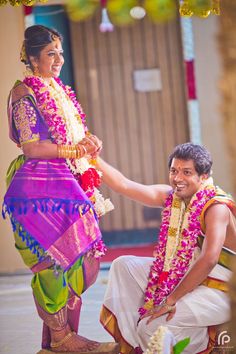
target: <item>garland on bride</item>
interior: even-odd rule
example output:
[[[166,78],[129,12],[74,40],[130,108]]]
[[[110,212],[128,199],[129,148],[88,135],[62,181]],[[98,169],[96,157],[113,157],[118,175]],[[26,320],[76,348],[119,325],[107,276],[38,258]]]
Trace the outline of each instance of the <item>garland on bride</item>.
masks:
[[[64,85],[59,78],[52,78],[49,83],[39,76],[35,76],[30,73],[28,73],[23,81],[32,91],[33,98],[35,97],[39,110],[48,126],[52,141],[58,145],[76,145],[83,139],[88,131],[85,119],[86,117],[79,103],[76,98],[75,94],[69,86]],[[83,157],[79,159],[66,159],[66,162],[74,176],[93,204],[98,217],[102,216],[114,208],[113,205],[109,199],[104,199],[98,188],[101,183],[101,172],[96,170],[94,162],[91,158],[90,162],[87,158]],[[102,255],[104,247],[102,246],[97,249],[98,256]]]

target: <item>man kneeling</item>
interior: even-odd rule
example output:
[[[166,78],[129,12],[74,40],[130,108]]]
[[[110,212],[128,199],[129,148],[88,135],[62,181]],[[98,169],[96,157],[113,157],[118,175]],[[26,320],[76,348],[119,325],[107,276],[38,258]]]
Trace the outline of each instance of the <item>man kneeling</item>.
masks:
[[[213,184],[213,180],[210,176],[212,163],[210,153],[202,146],[186,143],[176,147],[169,158],[169,185],[143,185],[130,180],[102,160],[98,163],[103,173],[103,181],[115,191],[145,205],[152,207],[163,207],[162,220],[159,236],[159,240],[154,252],[154,258],[129,256],[120,257],[113,262],[110,272],[108,285],[101,314],[101,321],[103,325],[121,345],[121,353],[126,354],[138,352],[146,350],[150,338],[159,326],[167,326],[177,341],[190,336],[190,343],[183,353],[188,354],[209,353],[214,346],[215,333],[214,326],[221,324],[229,320],[230,312],[229,300],[227,294],[227,283],[231,274],[229,267],[229,254],[236,254],[236,228],[233,215],[236,215],[236,207],[231,197]]]

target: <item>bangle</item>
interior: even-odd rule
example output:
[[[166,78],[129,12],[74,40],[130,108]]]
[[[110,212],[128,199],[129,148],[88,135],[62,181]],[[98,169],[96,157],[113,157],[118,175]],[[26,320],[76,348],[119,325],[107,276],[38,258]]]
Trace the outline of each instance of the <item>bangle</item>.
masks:
[[[77,158],[80,158],[86,155],[87,153],[86,147],[82,144],[78,144],[77,147],[78,152],[79,150],[80,155],[77,156]],[[82,152],[81,150],[82,148]]]
[[[167,301],[167,297],[165,297],[160,304],[161,306],[166,308],[168,312],[173,312],[176,306],[175,304],[173,305],[169,305],[165,302]]]
[[[77,158],[78,151],[76,146],[74,145],[57,145],[57,148],[58,158],[64,158],[64,159],[68,158],[72,159]]]

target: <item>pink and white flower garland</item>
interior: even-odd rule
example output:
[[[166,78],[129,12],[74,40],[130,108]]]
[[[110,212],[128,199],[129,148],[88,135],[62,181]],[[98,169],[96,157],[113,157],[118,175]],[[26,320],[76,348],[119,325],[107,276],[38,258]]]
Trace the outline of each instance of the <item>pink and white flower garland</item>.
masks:
[[[210,199],[216,195],[215,187],[212,185],[198,191],[193,197],[186,211],[187,215],[187,227],[181,228],[181,232],[179,242],[176,248],[170,267],[169,271],[164,271],[168,233],[169,227],[178,229],[178,225],[170,225],[170,219],[172,210],[176,197],[174,193],[171,193],[167,199],[165,204],[165,208],[162,213],[162,222],[159,235],[159,242],[155,249],[155,256],[156,258],[151,267],[147,287],[145,293],[144,305],[139,310],[140,315],[144,315],[149,309],[160,304],[164,298],[170,294],[185,275],[188,270],[192,260],[198,237],[201,233],[200,216],[204,206]]]
[[[50,92],[50,88],[46,86],[42,78],[28,74],[23,81],[25,84],[33,90],[33,94],[36,99],[37,105],[49,128],[52,140],[57,144],[74,144],[79,142],[72,141],[70,132],[68,130],[67,117],[61,115],[56,101]],[[98,216],[100,216],[113,209],[113,206],[109,199],[104,200],[97,188],[100,185],[101,181],[100,175],[94,167],[90,164],[86,158],[81,158],[80,160],[68,159],[66,161],[70,169],[78,182],[91,200],[94,205],[95,210]],[[53,79],[52,77],[52,84],[58,84],[62,89],[73,104],[72,117],[74,119],[73,111],[75,111],[76,118],[80,124],[83,124],[83,133],[81,139],[85,136],[87,129],[85,120],[86,116],[83,112],[81,107],[76,98],[75,94],[70,87],[63,84],[59,78]],[[99,257],[105,254],[106,248],[102,241],[98,241],[93,248],[95,257]]]
[[[58,113],[58,108],[56,102],[53,97],[51,97],[50,93],[43,81],[40,77],[32,76],[27,76],[23,81],[26,85],[32,89],[40,110],[49,128],[50,133],[52,138],[55,143],[60,144],[67,144],[71,143],[67,138],[67,132],[65,123],[62,117]],[[78,113],[81,118],[84,125],[84,129],[86,130],[85,125],[85,116],[79,104],[75,99],[75,95],[72,90],[69,90],[66,86],[62,84],[61,80],[58,78],[55,80],[68,96],[70,98],[78,112]]]

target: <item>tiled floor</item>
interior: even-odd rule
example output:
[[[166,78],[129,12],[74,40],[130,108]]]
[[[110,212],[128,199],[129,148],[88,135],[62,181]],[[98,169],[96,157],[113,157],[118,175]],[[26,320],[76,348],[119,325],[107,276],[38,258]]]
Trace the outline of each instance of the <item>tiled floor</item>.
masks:
[[[7,276],[0,276],[0,354],[35,354],[40,350],[41,334],[41,327],[42,323],[37,314],[35,309],[30,286],[31,274]],[[101,270],[96,282],[83,296],[83,305],[80,324],[80,334],[94,340],[103,341],[109,341],[113,339],[110,336],[102,327],[99,322],[99,314],[107,282],[108,270]],[[103,267],[106,269],[109,267]]]

